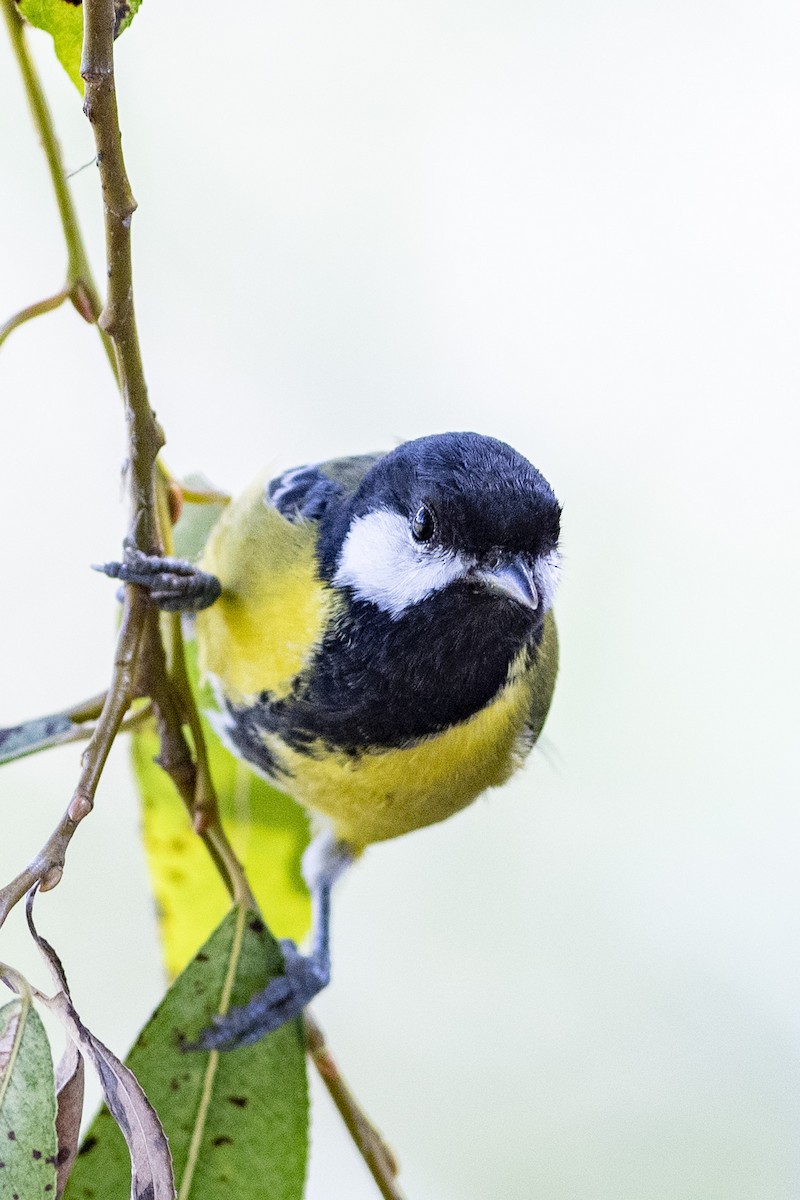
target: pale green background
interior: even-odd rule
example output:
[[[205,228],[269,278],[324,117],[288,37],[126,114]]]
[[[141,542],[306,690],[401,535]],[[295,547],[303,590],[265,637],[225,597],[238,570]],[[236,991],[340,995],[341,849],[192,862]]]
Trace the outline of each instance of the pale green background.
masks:
[[[118,47],[124,144],[140,210],[134,222],[139,323],[153,402],[169,433],[169,461],[235,490],[268,460],[281,467],[449,428],[473,428],[506,438],[540,465],[564,502],[563,668],[543,752],[513,784],[442,826],[372,850],[341,888],[335,921],[336,982],[317,1009],[351,1081],[398,1151],[411,1200],[797,1200],[800,1190],[798,1052],[798,423],[800,299],[800,10],[795,3],[423,1],[185,6],[149,0]],[[116,555],[125,520],[118,477],[124,446],[121,413],[93,333],[65,310],[15,334],[0,359],[0,478],[3,500],[0,722],[37,713],[95,692],[107,678],[114,623],[113,586],[88,572],[87,563]],[[63,955],[81,1012],[105,1040],[123,1050],[159,996],[160,974],[131,784],[120,752],[72,849],[62,889],[39,905],[40,925]],[[57,289],[65,260],[49,188],[5,42],[0,37],[0,315]],[[0,871],[5,878],[33,854],[68,799],[78,754],[69,749],[3,772]],[[319,1100],[310,1196],[315,1200],[368,1200],[376,1194],[324,1099]],[[70,168],[94,154],[77,96],[36,38]],[[97,265],[101,263],[96,171],[90,167],[73,180]],[[18,921],[0,939],[0,957],[30,964]]]

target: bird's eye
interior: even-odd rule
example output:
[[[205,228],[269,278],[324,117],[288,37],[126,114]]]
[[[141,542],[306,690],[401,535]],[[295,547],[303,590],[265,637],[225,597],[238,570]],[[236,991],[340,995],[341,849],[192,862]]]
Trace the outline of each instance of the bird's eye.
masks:
[[[423,504],[413,516],[411,520],[411,529],[412,535],[417,542],[427,542],[431,540],[435,531],[435,518],[430,508]]]

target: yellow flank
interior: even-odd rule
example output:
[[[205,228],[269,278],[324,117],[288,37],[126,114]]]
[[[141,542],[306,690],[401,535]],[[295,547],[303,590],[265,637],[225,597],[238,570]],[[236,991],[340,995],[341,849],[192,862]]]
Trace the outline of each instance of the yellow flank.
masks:
[[[336,753],[320,744],[303,753],[290,749],[274,735],[264,733],[264,743],[293,776],[286,786],[298,802],[329,817],[337,836],[359,850],[371,842],[388,839],[444,819],[471,803],[486,788],[501,785],[518,765],[540,729],[546,715],[555,680],[558,654],[556,628],[551,614],[547,615],[542,643],[533,671],[524,669],[522,655],[511,667],[507,684],[491,704],[466,721],[408,747],[367,752],[357,757]],[[524,730],[528,723],[534,730],[529,737]]]
[[[314,549],[316,528],[309,523],[292,524],[264,500],[265,475],[225,510],[211,535],[200,566],[219,577],[223,590],[219,601],[196,616],[201,671],[223,680],[227,695],[237,703],[248,699],[267,689],[275,698],[283,698],[321,640],[334,604],[334,593],[318,577]]]

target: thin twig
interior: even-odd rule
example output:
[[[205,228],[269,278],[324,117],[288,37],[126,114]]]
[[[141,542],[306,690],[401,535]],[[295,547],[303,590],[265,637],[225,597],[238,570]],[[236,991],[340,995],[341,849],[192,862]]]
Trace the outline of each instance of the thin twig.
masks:
[[[4,343],[8,336],[23,324],[37,317],[60,307],[69,297],[69,290],[66,286],[52,296],[23,308],[4,323],[0,328],[0,347]]]
[[[65,291],[79,314],[90,323],[96,323],[101,309],[99,294],[95,285],[68,184],[60,147],[49,108],[27,44],[25,26],[13,0],[0,0],[14,54],[20,71],[33,120],[43,147],[54,191],[67,249],[67,265]],[[116,363],[110,339],[103,330],[99,329],[103,347],[112,369],[116,376]]]
[[[405,1200],[396,1182],[398,1167],[395,1157],[379,1133],[369,1120],[345,1082],[327,1045],[322,1030],[310,1012],[306,1010],[304,1020],[307,1051],[333,1100],[359,1152],[363,1158],[385,1200]]]
[[[126,717],[121,723],[119,729],[119,734],[136,733],[152,721],[154,713],[154,707],[151,700]],[[80,725],[76,725],[75,729],[64,737],[58,744],[61,745],[90,740],[96,729],[96,725],[89,722]]]
[[[185,716],[182,710],[182,697],[168,668],[163,642],[160,636],[147,639],[146,660],[143,664],[148,690],[154,705],[160,742],[159,764],[171,778],[190,815],[194,817],[198,785],[199,763],[195,761],[183,728]],[[229,842],[216,813],[216,798],[214,797],[215,820],[198,831],[233,901],[257,910],[257,905],[247,882],[244,871]]]
[[[60,881],[69,844],[80,822],[91,812],[100,777],[114,739],[131,701],[144,618],[149,602],[141,589],[128,587],[126,593],[111,684],[96,728],[82,758],[82,768],[76,789],[59,824],[32,862],[0,891],[0,927],[16,903],[20,901],[31,886],[38,882],[44,891],[51,889]]]
[[[100,716],[106,701],[107,692],[103,692],[87,700],[80,702],[65,710],[63,715],[75,724],[81,724],[85,722],[96,720]]]

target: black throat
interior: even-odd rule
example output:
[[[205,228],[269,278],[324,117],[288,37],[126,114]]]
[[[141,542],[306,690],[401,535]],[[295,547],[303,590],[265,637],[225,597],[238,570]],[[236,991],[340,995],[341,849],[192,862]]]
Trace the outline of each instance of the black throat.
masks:
[[[278,703],[264,696],[266,722],[299,750],[316,739],[353,754],[371,747],[397,747],[441,731],[476,714],[494,698],[506,682],[510,664],[525,646],[533,658],[541,636],[542,621],[519,604],[465,584],[452,586],[412,607],[396,620],[372,604],[353,599],[331,629],[309,670],[299,680],[294,696]]]

